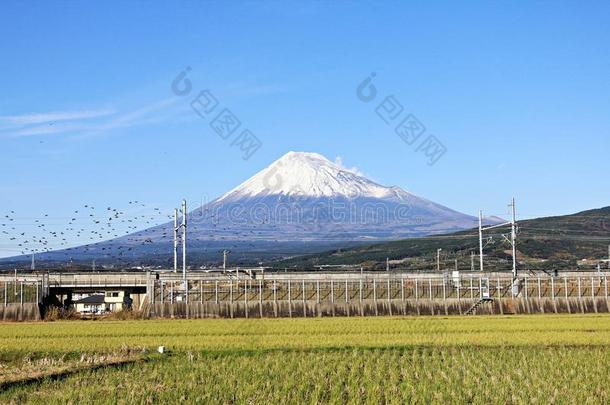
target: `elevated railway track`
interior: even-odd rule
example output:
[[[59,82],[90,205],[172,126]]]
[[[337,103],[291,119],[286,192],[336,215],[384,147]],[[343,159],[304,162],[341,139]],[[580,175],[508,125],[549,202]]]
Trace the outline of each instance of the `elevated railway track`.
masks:
[[[258,305],[260,317],[271,310],[262,310],[267,305],[277,309],[271,311],[278,316],[277,308],[286,304],[290,316],[298,305],[305,315],[307,307],[371,306],[378,309],[381,304],[384,313],[392,313],[392,308],[403,308],[410,305],[457,305],[460,313],[465,313],[480,300],[499,302],[507,300],[565,302],[576,300],[593,300],[598,311],[598,301],[604,301],[608,311],[610,272],[561,273],[557,276],[524,273],[515,280],[507,273],[480,273],[440,274],[377,272],[355,272],[349,273],[327,272],[303,273],[269,272],[253,268],[228,271],[188,272],[185,280],[181,274],[163,270],[132,272],[102,272],[21,274],[17,273],[0,275],[0,306],[23,305],[29,303],[43,305],[50,302],[70,305],[74,296],[120,291],[133,299],[134,309],[152,308],[153,313],[164,312],[167,307],[196,305],[207,307],[206,311],[219,312],[221,306],[245,308]]]

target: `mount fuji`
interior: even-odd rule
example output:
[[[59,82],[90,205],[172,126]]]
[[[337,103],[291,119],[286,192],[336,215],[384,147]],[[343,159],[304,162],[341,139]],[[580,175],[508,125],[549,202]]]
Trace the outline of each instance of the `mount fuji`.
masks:
[[[347,169],[317,153],[289,152],[243,183],[200,209],[198,219],[196,210],[191,221],[192,230],[198,234],[206,234],[210,238],[240,239],[249,234],[252,239],[309,241],[320,240],[374,240],[393,239],[451,232],[476,226],[478,220],[474,217],[466,215],[412,194],[398,187],[387,187],[376,183],[351,170]]]
[[[373,241],[391,240],[452,232],[477,226],[478,219],[415,195],[398,187],[387,187],[370,180],[353,170],[347,169],[317,153],[289,152],[272,164],[238,186],[216,199],[188,213],[188,232],[189,260],[195,263],[218,259],[220,249],[232,249],[232,259],[239,258],[251,262],[319,251]],[[173,223],[166,223],[115,239],[88,245],[38,255],[38,260],[85,261],[96,259],[99,263],[117,261],[124,263],[144,262],[168,264],[171,260]],[[497,222],[491,218],[485,222]]]

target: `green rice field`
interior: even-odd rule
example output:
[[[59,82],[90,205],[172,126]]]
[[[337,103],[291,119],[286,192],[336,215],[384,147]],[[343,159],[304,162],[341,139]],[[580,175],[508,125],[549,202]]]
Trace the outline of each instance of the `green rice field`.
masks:
[[[531,315],[526,316],[330,318],[305,319],[110,321],[68,321],[0,324],[0,403],[166,403],[182,401],[190,403],[336,403],[393,403],[496,403],[610,403],[610,315]],[[160,344],[166,347],[164,355],[155,352]]]

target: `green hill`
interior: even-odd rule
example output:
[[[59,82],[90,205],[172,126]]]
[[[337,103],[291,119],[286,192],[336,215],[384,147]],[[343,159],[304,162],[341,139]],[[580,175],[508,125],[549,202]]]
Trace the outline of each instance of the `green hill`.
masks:
[[[606,207],[564,216],[549,217],[520,221],[518,235],[517,254],[520,268],[535,270],[595,268],[600,260],[607,260],[610,241],[610,207]],[[452,234],[410,239],[367,245],[297,257],[269,264],[276,268],[311,269],[321,265],[344,265],[362,267],[368,270],[382,270],[386,268],[386,258],[390,259],[390,268],[418,271],[428,271],[436,268],[436,250],[442,249],[441,262],[442,268],[454,268],[456,264],[462,270],[470,269],[474,260],[474,269],[478,271],[478,256],[471,258],[472,254],[478,255],[478,228]],[[485,270],[509,270],[511,266],[510,244],[505,241],[501,234],[509,235],[510,227],[501,227],[485,233]]]

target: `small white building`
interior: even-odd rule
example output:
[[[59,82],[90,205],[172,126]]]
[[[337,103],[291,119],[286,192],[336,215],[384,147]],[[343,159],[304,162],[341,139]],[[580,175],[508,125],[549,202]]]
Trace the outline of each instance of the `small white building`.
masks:
[[[127,309],[131,307],[131,300],[128,295],[123,291],[107,291],[103,294],[96,294],[85,297],[74,302],[76,311],[82,314],[102,314],[106,312],[110,312],[119,311],[123,309]]]

